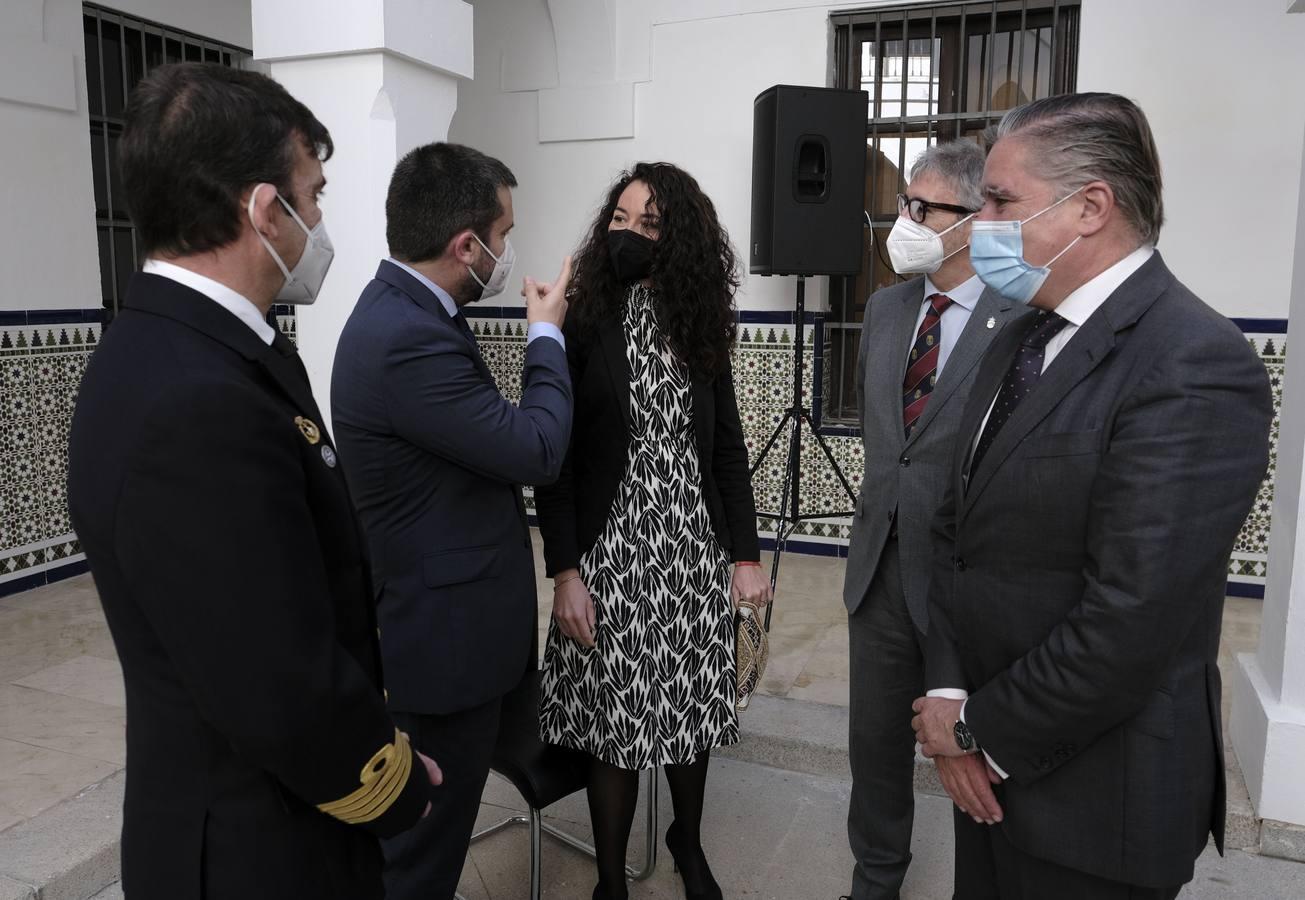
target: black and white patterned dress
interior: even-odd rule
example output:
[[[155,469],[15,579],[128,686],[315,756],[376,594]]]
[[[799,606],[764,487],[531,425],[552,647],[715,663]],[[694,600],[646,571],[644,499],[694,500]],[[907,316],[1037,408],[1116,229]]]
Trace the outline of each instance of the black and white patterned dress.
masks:
[[[544,658],[540,730],[545,741],[587,751],[607,763],[631,770],[690,762],[702,752],[739,740],[735,707],[734,636],[729,560],[715,536],[702,494],[687,369],[670,353],[657,328],[654,291],[636,284],[627,295],[624,319],[630,375],[631,427],[628,465],[602,534],[580,561],[580,573],[595,602],[597,646],[591,650],[565,636],[551,623]]]

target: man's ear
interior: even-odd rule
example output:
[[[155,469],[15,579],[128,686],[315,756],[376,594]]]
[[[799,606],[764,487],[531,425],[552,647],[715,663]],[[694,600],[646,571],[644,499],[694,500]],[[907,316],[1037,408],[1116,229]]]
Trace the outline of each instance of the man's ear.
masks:
[[[278,225],[281,217],[276,214],[280,204],[275,186],[267,183],[251,185],[241,197],[241,211],[246,214],[246,219],[251,218],[255,230],[269,240],[274,240],[279,234]],[[251,195],[253,198],[252,215],[249,215]]]
[[[480,245],[472,231],[468,229],[458,233],[451,239],[446,252],[451,254],[459,263],[470,266],[478,260],[480,253]]]
[[[1079,235],[1089,236],[1103,229],[1117,206],[1112,188],[1105,181],[1094,181],[1085,186],[1082,190],[1084,201],[1078,225]]]

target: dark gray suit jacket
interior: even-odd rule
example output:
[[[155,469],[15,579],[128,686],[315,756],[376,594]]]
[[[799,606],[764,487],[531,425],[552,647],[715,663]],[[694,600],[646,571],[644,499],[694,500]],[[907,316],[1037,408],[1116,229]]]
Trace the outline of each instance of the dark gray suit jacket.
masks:
[[[895,514],[898,520],[903,592],[914,624],[922,633],[928,630],[928,583],[932,566],[930,525],[946,488],[954,438],[981,356],[1008,319],[1028,311],[988,290],[983,291],[941,374],[929,402],[907,440],[903,428],[902,384],[924,294],[924,281],[923,276],[876,292],[870,299],[864,315],[857,369],[857,404],[864,448],[865,469],[853,520],[843,598],[849,613],[854,613],[866,595],[877,568]]]
[[[1217,657],[1228,559],[1267,466],[1272,403],[1266,370],[1237,328],[1177,282],[1157,253],[1115,291],[1071,339],[1002,429],[965,487],[962,476],[974,439],[1026,330],[1013,323],[997,338],[981,366],[961,426],[948,491],[935,525],[936,546],[927,659],[927,688],[958,687],[971,691],[965,716],[978,742],[1006,770],[1004,831],[1013,844],[1032,855],[1116,881],[1159,887],[1186,883],[1211,831],[1223,846],[1224,773]]]
[[[332,382],[332,411],[341,460],[371,548],[383,661],[391,710],[438,715],[475,706],[507,693],[535,663],[537,594],[531,545],[519,485],[551,483],[561,468],[571,428],[572,394],[565,352],[556,340],[541,337],[526,348],[521,403],[515,407],[501,395],[472,338],[458,327],[432,292],[400,267],[384,261],[348,320],[337,349]]]

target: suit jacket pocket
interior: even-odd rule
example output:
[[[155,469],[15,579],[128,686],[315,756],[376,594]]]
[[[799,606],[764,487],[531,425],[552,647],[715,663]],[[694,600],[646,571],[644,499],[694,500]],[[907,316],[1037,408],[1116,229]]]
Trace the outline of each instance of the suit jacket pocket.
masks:
[[[1150,700],[1142,710],[1127,723],[1131,730],[1165,740],[1169,740],[1174,736],[1175,728],[1172,696],[1166,690],[1156,690],[1152,695]]]
[[[498,546],[479,547],[450,550],[428,555],[423,558],[423,576],[425,585],[429,588],[440,588],[484,579],[493,572],[499,553]]]
[[[1022,442],[1020,455],[1025,458],[1054,457],[1093,454],[1101,452],[1101,431],[1097,429],[1089,431],[1031,435]]]

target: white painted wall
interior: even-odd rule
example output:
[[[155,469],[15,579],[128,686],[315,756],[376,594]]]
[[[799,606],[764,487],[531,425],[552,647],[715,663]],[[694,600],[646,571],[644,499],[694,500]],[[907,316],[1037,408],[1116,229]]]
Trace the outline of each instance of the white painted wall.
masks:
[[[317,303],[297,309],[297,334],[301,353],[322,412],[329,426],[330,380],[338,338],[363,288],[372,278],[380,261],[388,255],[385,233],[384,203],[391,174],[398,158],[417,145],[444,139],[457,102],[456,80],[438,72],[383,53],[367,53],[272,62],[270,74],[310,108],[331,132],[336,152],[323,168],[329,184],[322,205],[326,226],[337,252]]]
[[[0,210],[0,272],[5,273],[0,292],[0,310],[15,310],[96,307],[101,305],[95,226],[80,3],[75,0],[7,0],[0,12]],[[36,89],[24,64],[34,62],[58,81]],[[12,54],[24,49],[22,59]]]
[[[336,249],[333,265],[316,304],[297,310],[298,344],[323,415],[329,424],[330,379],[339,336],[361,292],[387,254],[384,205],[392,170],[400,157],[415,146],[447,138],[449,124],[458,103],[457,73],[472,74],[472,7],[459,0],[299,0],[254,0],[255,57],[270,61],[269,73],[315,113],[332,134],[336,153],[324,166],[329,185],[322,204],[326,225]],[[307,18],[319,15],[334,23],[344,21],[349,27],[330,29],[302,27]]]
[[[762,14],[718,15],[727,3],[611,2],[615,23],[608,32],[597,18],[594,39],[615,40],[618,53],[610,57],[610,83],[633,83],[634,139],[540,142],[540,109],[548,113],[555,98],[537,96],[536,88],[573,87],[578,97],[593,99],[580,79],[593,76],[602,59],[584,66],[567,64],[571,55],[587,53],[584,33],[564,33],[560,64],[546,0],[479,0],[475,5],[476,79],[462,83],[449,140],[469,144],[505,161],[520,181],[514,200],[518,261],[514,276],[553,277],[562,256],[575,248],[616,174],[638,160],[666,160],[681,165],[696,177],[713,200],[740,253],[746,250],[749,229],[752,108],[754,96],[776,82],[825,85],[829,35],[827,4],[786,3],[787,9]],[[788,309],[792,307],[793,279],[748,277],[739,301],[750,308]],[[809,302],[819,302],[824,280],[817,278],[808,293]],[[613,115],[611,104],[593,109],[594,118]],[[585,109],[572,107],[571,116],[585,116]],[[584,20],[572,15],[568,21],[579,28]]]
[[[0,220],[0,271],[5,274],[0,309],[9,310],[88,308],[102,305],[91,166],[81,3],[76,0],[3,0],[0,7],[0,205],[6,214]],[[249,0],[118,0],[110,5],[121,11],[245,47],[250,45]]]
[[[1085,0],[1083,6],[1078,89],[1114,91],[1135,99],[1148,115],[1163,159],[1167,221],[1159,246],[1170,268],[1202,298],[1228,316],[1287,318],[1297,224],[1296,208],[1305,130],[1305,15],[1287,15],[1287,0],[1146,0]]]
[[[480,0],[475,4],[476,68],[474,81],[463,84],[450,139],[470,144],[506,161],[521,182],[516,199],[519,274],[551,275],[559,257],[573,248],[614,174],[634,160],[665,157],[695,174],[716,204],[736,244],[746,246],[749,226],[752,99],[772,83],[828,84],[829,12],[876,5],[786,0]],[[1168,216],[1160,248],[1181,279],[1223,313],[1240,317],[1286,317],[1305,111],[1305,82],[1298,62],[1305,43],[1305,16],[1286,14],[1286,0],[1083,0],[1079,89],[1123,92],[1140,102],[1155,129],[1165,171]],[[609,101],[585,107],[584,79],[606,85],[634,84],[634,138],[540,143],[540,134],[556,138],[553,121],[540,123],[540,112],[565,128],[614,129]],[[748,278],[739,300],[746,309],[788,308],[791,304],[791,279]],[[576,97],[563,117],[549,91],[570,88]],[[615,59],[593,45],[614,43]]]
[[[1305,470],[1305,402],[1305,371],[1298,365],[1287,366],[1276,463],[1268,574],[1258,650],[1238,656],[1238,669],[1232,684],[1232,741],[1257,813],[1263,817],[1305,826],[1305,782],[1299,762],[1305,758],[1305,491],[1302,487]],[[1288,343],[1293,347],[1305,324],[1305,165],[1302,161],[1297,208],[1298,226],[1295,243]]]

